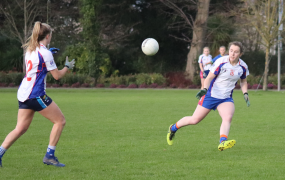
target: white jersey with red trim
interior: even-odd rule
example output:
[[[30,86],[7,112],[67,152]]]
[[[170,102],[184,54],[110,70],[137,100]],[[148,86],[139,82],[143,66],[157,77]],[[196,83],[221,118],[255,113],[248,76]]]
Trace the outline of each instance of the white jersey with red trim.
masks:
[[[38,46],[35,51],[31,52],[27,52],[25,56],[26,68],[26,75],[22,81],[22,82],[18,90],[17,96],[19,101],[23,102],[27,100],[28,99],[34,98],[45,95],[46,83],[46,75],[48,72],[57,68],[52,54],[45,46],[41,44],[39,49]]]
[[[204,71],[205,70],[210,70],[210,69],[212,65],[213,64],[206,64],[212,62],[212,56],[210,55],[207,56],[203,54],[199,56],[199,58],[198,63],[202,63]]]
[[[241,79],[245,79],[249,74],[248,66],[247,65],[243,60],[239,59],[239,62],[234,66],[231,65],[229,61],[229,56],[224,56],[216,60],[211,69],[210,72],[214,73],[216,76],[211,82],[208,90],[207,95],[211,95],[209,96],[219,99],[223,99],[232,97],[232,93],[238,80]]]

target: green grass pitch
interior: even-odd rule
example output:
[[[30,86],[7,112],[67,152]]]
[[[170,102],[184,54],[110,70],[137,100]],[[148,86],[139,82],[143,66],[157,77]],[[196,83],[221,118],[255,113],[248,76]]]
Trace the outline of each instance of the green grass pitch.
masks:
[[[174,123],[184,116],[191,115],[195,109],[198,101],[195,97],[198,90],[164,90],[138,89],[134,90],[102,89],[47,89],[47,93],[59,106],[65,115],[67,122],[56,151],[56,155],[62,163],[67,164],[63,169],[45,165],[41,161],[45,154],[48,143],[52,123],[47,120],[37,113],[29,129],[6,153],[3,159],[3,166],[0,170],[0,180],[19,179],[23,180],[56,179],[94,179],[103,180],[108,179],[112,180],[117,179],[123,180],[136,179],[154,180],[189,179],[238,179],[255,180],[266,179],[284,179],[285,173],[285,112],[284,108],[285,102],[285,93],[276,91],[262,92],[249,91],[251,107],[247,107],[240,90],[234,91],[235,113],[228,139],[234,139],[238,142],[233,148],[221,152],[217,149],[219,141],[219,130],[221,119],[217,111],[212,111],[199,125],[184,127],[177,132],[173,146],[169,146],[166,141],[167,130],[170,124]],[[15,127],[18,107],[17,98],[17,89],[0,89],[0,144],[6,135]]]

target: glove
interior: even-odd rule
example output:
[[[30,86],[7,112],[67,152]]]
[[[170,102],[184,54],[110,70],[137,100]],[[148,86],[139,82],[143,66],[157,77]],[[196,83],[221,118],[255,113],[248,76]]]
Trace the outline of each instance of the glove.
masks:
[[[207,77],[206,73],[204,71],[203,73],[203,77]]]
[[[244,94],[244,98],[246,102],[248,107],[250,106],[249,97],[247,92],[245,93]]]
[[[52,54],[57,54],[60,49],[56,48],[51,48],[48,50],[52,52]]]
[[[207,88],[203,88],[205,89],[199,91],[196,96],[197,99],[199,99],[207,93]]]
[[[68,55],[66,58],[65,67],[69,68],[67,69],[72,69],[73,68],[75,63],[75,59],[73,59],[73,60],[69,62],[68,59]]]

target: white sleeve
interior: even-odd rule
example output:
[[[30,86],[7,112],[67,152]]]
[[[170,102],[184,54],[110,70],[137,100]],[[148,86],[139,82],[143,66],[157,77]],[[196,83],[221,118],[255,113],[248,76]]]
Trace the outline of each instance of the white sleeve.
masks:
[[[44,60],[48,71],[50,71],[56,69],[57,67],[54,60],[52,53],[50,51],[46,51],[46,53],[44,55]]]
[[[204,55],[200,55],[198,61],[198,63],[203,63],[201,61],[203,56]]]

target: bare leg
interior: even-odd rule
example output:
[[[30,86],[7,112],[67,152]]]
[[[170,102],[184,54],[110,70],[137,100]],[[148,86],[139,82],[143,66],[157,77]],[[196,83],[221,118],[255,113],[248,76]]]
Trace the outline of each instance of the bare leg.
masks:
[[[193,125],[197,124],[207,116],[207,114],[212,110],[202,107],[201,105],[197,105],[196,109],[192,116],[188,116],[184,117],[177,122],[177,126],[180,127],[178,128],[189,125]]]
[[[65,118],[63,114],[59,108],[54,101],[49,106],[41,111],[39,111],[39,113],[48,119],[54,124],[51,132],[50,137],[49,145],[54,146],[56,146],[58,142],[65,124],[66,123]]]
[[[32,121],[35,111],[34,111],[30,109],[19,109],[18,112],[18,117],[17,124],[14,130],[9,133],[6,137],[2,145],[5,149],[7,149],[22,135],[26,132],[30,125]]]
[[[205,79],[203,78],[201,78],[201,89],[205,88],[204,87],[204,83]]]
[[[234,103],[230,102],[226,102],[221,104],[217,107],[217,109],[222,119],[222,123],[220,129],[220,135],[224,134],[224,135],[228,136],[230,129],[230,127],[233,115],[235,110]]]

